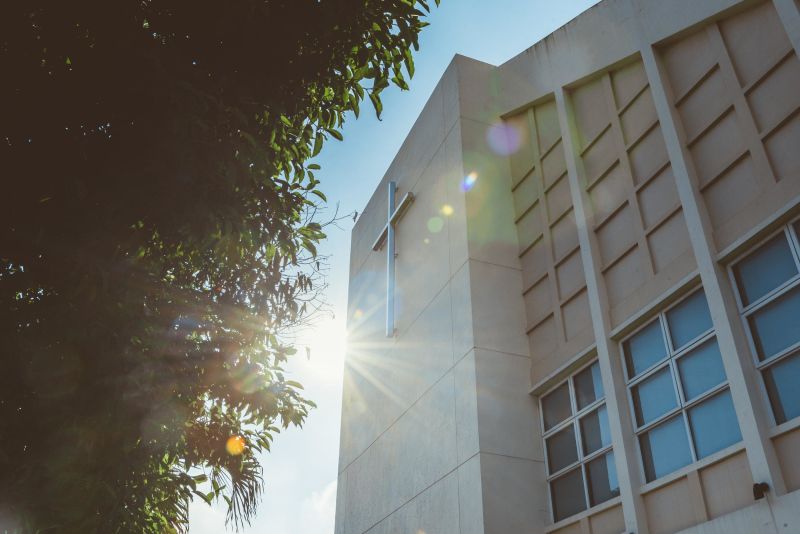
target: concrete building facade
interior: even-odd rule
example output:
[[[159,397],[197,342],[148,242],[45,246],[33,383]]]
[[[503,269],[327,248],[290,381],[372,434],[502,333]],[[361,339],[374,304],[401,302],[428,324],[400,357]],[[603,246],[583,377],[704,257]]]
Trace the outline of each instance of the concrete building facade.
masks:
[[[800,52],[800,1],[605,0],[508,62],[496,67],[459,56],[452,61],[353,230],[336,526],[336,533],[422,533],[800,533]],[[397,198],[413,195],[393,219],[387,191],[394,186]],[[387,224],[393,231],[394,262],[386,254],[389,240],[376,240]],[[395,319],[386,336],[387,301]]]

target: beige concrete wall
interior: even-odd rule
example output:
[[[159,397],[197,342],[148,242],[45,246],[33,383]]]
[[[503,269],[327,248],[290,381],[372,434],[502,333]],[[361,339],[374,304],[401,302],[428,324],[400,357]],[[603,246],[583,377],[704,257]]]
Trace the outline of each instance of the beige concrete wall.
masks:
[[[794,532],[800,523],[799,423],[774,427],[747,344],[726,269],[730,261],[800,212],[800,14],[797,0],[749,1],[727,0],[605,0],[499,68],[456,56],[353,230],[349,314],[350,337],[345,376],[336,532],[570,533],[665,532]],[[645,484],[621,366],[619,341],[697,285],[704,286],[744,441],[658,480]],[[594,357],[600,361],[621,496],[563,521],[552,524],[535,396]],[[396,337],[383,336],[386,256],[369,248],[386,220],[386,184],[391,179],[418,198],[398,226]],[[768,499],[753,503],[752,482],[767,481],[772,488]],[[470,191],[460,187],[466,174],[476,178]]]
[[[765,3],[705,26],[659,48],[669,79],[670,95],[680,117],[682,139],[690,154],[695,170],[695,185],[700,191],[712,225],[716,250],[722,250],[782,206],[785,200],[800,193],[800,154],[796,149],[800,128],[800,63],[772,3]]]
[[[773,439],[784,479],[788,490],[792,491],[800,489],[800,462],[798,462],[798,452],[800,452],[800,429],[793,429],[785,433],[778,435]]]
[[[467,483],[469,469],[462,464],[476,448],[475,385],[465,357],[472,347],[471,330],[461,325],[469,319],[469,278],[466,269],[452,267],[457,258],[460,267],[467,252],[458,235],[465,233],[464,209],[450,189],[461,177],[460,134],[456,104],[457,73],[454,68],[446,72],[353,230],[348,311],[348,349],[345,368],[336,523],[336,533],[397,532],[400,525],[430,532],[459,532],[459,507],[471,496],[470,489],[459,490],[462,479]],[[388,339],[385,334],[386,280],[386,252],[374,252],[370,247],[387,221],[387,183],[392,180],[398,183],[398,199],[412,191],[417,197],[398,227],[396,247],[396,336]],[[442,207],[451,204],[455,212],[445,216]]]
[[[800,109],[800,71],[790,35],[772,3],[696,4],[681,11],[677,3],[669,4],[671,20],[654,17],[666,8],[649,2],[605,2],[501,67],[515,84],[522,78],[529,84],[529,103],[514,101],[504,119],[524,140],[522,148],[510,156],[513,196],[524,283],[523,295],[532,355],[531,381],[542,390],[594,353],[587,350],[599,333],[608,340],[608,357],[618,357],[617,340],[695,282],[700,273],[669,153],[650,85],[656,82],[676,113],[667,124],[688,156],[689,176],[701,199],[690,207],[711,222],[708,229],[692,224],[692,232],[708,235],[705,254],[720,258],[762,235],[774,213],[784,213],[795,204],[800,178],[795,147],[800,145],[800,130],[795,128]],[[668,479],[645,485],[636,459],[618,467],[628,471],[633,494],[623,499],[628,525],[653,532],[670,532],[718,518],[751,504],[753,475],[759,460],[749,462],[746,452],[727,451],[711,463],[701,462]],[[585,293],[587,264],[596,282],[597,326],[577,347],[569,346],[570,318],[563,309],[570,296],[563,288]],[[794,461],[788,459],[797,439],[790,432],[774,439],[780,470],[774,460],[768,470],[778,480],[785,476],[795,490]],[[581,251],[587,258],[565,284],[566,257],[577,252],[581,229],[585,228],[589,250]],[[752,437],[747,447],[754,457],[776,457],[767,438],[756,429],[747,428]],[[653,80],[638,53],[644,43],[662,66],[665,77]],[[588,513],[555,526],[557,531],[592,531]],[[556,224],[578,229],[559,251]],[[562,155],[575,164],[572,196],[564,193],[569,164],[563,165]],[[741,387],[737,390],[741,405],[764,401]],[[619,435],[615,442],[638,456],[636,444]],[[564,94],[564,108],[554,107],[549,92]],[[624,403],[618,414],[622,431],[629,416]],[[738,371],[757,379],[755,369],[746,365]],[[728,309],[724,321],[738,320],[735,309]],[[569,129],[570,143],[562,143],[564,127]],[[763,427],[765,409],[756,409]],[[567,149],[553,158],[553,147]],[[790,12],[789,29],[797,19]],[[574,218],[576,197],[581,205]],[[728,284],[715,272],[717,283]],[[740,425],[750,426],[742,414]]]
[[[612,328],[617,326],[646,303],[650,302],[696,268],[686,225],[646,75],[641,61],[637,59],[575,88],[569,94],[575,115],[576,137],[582,171],[581,183],[587,198],[587,225],[591,230],[598,245],[601,272],[607,295]]]
[[[532,360],[531,378],[534,383],[556,370],[564,362],[594,343],[588,306],[585,277],[578,248],[577,228],[567,177],[567,169],[555,101],[551,99],[535,105],[519,113],[506,118],[506,122],[521,138],[519,150],[510,155],[514,212],[519,244],[519,255],[523,279],[523,296],[526,312],[526,327]]]
[[[500,217],[493,209],[511,201],[507,158],[487,155],[485,114],[467,114],[468,104],[485,98],[483,91],[459,91],[483,86],[492,67],[466,58],[456,58],[441,80],[423,112],[353,230],[348,315],[348,347],[345,369],[337,510],[337,532],[526,532],[531,524],[544,524],[546,515],[541,443],[536,433],[536,402],[528,393],[530,368],[513,217]],[[416,199],[397,226],[396,289],[396,335],[385,337],[386,253],[370,250],[386,219],[388,180],[398,181],[398,198],[411,191]],[[461,188],[466,166],[480,177],[469,193]]]

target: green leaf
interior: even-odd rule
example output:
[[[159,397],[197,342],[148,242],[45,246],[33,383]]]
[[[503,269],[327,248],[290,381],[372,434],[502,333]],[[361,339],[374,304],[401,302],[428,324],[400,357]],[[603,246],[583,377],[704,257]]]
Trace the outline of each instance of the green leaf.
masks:
[[[192,493],[201,498],[204,502],[210,506],[212,503],[213,494],[205,494],[199,491],[193,489]]]
[[[315,139],[314,147],[313,148],[312,153],[312,157],[314,157],[318,155],[321,151],[324,141],[324,136],[320,133],[318,133]]]
[[[327,129],[326,130],[331,136],[340,141],[344,140],[342,135],[338,130],[325,128]]]
[[[379,96],[375,93],[370,93],[369,96],[377,115],[378,119],[380,120],[383,109],[383,105],[381,101]]]
[[[411,50],[407,48],[403,51],[404,53],[404,63],[409,76],[413,78],[415,71],[415,67],[413,57]]]

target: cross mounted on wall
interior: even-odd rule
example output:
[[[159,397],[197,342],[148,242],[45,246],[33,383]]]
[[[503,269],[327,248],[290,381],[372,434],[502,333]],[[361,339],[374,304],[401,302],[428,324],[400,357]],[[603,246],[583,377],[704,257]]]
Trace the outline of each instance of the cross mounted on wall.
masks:
[[[386,305],[386,337],[393,337],[395,333],[394,318],[395,272],[395,225],[403,216],[415,198],[411,191],[406,194],[395,208],[395,195],[397,188],[397,183],[391,180],[388,184],[388,216],[386,224],[372,246],[372,250],[378,252],[386,242],[387,262],[387,283],[386,288],[387,292]]]

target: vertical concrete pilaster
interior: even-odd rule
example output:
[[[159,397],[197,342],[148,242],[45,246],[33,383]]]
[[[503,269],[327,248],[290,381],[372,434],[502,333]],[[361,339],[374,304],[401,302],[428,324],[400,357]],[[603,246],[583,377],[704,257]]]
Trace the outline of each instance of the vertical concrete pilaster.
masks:
[[[579,240],[581,258],[585,274],[589,302],[598,359],[608,410],[609,427],[612,439],[626,531],[641,534],[647,534],[647,524],[643,501],[638,489],[642,482],[637,460],[638,454],[630,418],[621,414],[627,414],[627,394],[618,346],[609,338],[610,326],[609,307],[606,301],[600,270],[598,245],[588,227],[585,190],[581,187],[582,163],[578,155],[575,139],[576,129],[573,112],[562,87],[555,89],[555,96],[565,154],[570,192],[575,214]]]
[[[776,494],[785,493],[785,486],[774,448],[769,436],[768,424],[771,419],[763,403],[759,392],[758,373],[752,361],[733,292],[724,268],[716,261],[712,227],[695,180],[696,173],[686,147],[677,114],[669,94],[664,67],[649,43],[642,43],[640,51],[675,179],[700,277],[708,302],[734,405],[753,478],[757,482],[767,482]]]

